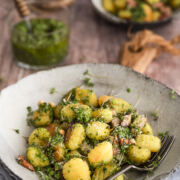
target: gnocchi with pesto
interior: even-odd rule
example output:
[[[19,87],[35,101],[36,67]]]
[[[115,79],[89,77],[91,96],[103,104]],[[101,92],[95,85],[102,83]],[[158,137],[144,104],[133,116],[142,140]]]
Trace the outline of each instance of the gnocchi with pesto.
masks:
[[[165,0],[167,1],[161,0],[138,0],[140,1],[134,0],[102,0],[102,4],[105,10],[110,13],[122,19],[129,20],[136,22],[145,22],[147,23],[165,19],[169,18],[172,14],[172,13],[175,9],[180,8],[180,0]]]
[[[67,180],[104,180],[118,171],[124,163],[142,164],[148,161],[151,157],[151,153],[158,152],[161,147],[161,141],[158,137],[154,135],[153,130],[147,117],[138,113],[136,109],[129,103],[122,98],[105,95],[98,97],[96,95],[92,90],[75,87],[63,96],[62,100],[57,104],[40,101],[38,104],[38,109],[33,110],[29,108],[28,119],[34,128],[28,138],[27,150],[25,157],[21,156],[22,161],[19,163],[30,170],[35,171],[39,174],[41,179],[45,179],[49,180],[53,179],[58,180],[62,179]],[[126,1],[122,1],[114,0],[115,6],[122,10],[126,7]],[[106,5],[108,5],[108,9],[113,12],[114,5],[113,3],[105,1]],[[125,175],[123,174],[118,177],[114,180],[125,180]]]

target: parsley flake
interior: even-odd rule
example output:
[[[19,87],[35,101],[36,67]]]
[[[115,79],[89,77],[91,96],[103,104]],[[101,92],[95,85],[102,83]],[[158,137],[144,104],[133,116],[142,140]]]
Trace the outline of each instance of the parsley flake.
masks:
[[[174,100],[175,98],[175,91],[173,89],[170,94],[171,94],[171,99]]]
[[[94,83],[92,83],[90,78],[85,78],[83,82],[84,82],[84,84],[90,87],[94,87]]]
[[[125,90],[129,93],[132,91],[130,90],[132,89],[128,88]]]
[[[90,75],[89,71],[87,70],[82,74],[85,75]]]
[[[50,94],[54,94],[56,91],[56,89],[55,88],[51,88],[50,90]]]
[[[18,135],[20,133],[19,129],[13,129]]]
[[[157,112],[153,112],[152,114],[151,112],[151,115],[154,119],[155,121],[158,120],[159,117]]]
[[[158,135],[161,139],[169,134],[169,131],[165,131],[167,132],[159,132]]]

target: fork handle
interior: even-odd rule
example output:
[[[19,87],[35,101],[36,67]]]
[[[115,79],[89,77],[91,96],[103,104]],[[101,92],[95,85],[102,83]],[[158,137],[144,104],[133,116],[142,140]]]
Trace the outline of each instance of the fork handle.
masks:
[[[124,165],[121,169],[120,171],[113,175],[105,179],[106,180],[113,180],[117,177],[129,170],[133,168],[135,166],[131,165],[127,164],[129,165]]]

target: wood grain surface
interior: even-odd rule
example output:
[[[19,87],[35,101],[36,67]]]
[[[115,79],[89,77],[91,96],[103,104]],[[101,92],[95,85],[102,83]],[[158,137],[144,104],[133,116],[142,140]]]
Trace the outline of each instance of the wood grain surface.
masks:
[[[72,23],[71,35],[70,40],[70,46],[69,53],[64,63],[59,66],[61,66],[78,63],[90,63],[88,62],[97,63],[118,63],[117,57],[120,46],[127,40],[127,28],[122,26],[113,25],[107,22],[100,17],[95,13],[93,8],[89,0],[76,0],[76,1],[71,11]],[[20,79],[37,71],[26,70],[18,67],[14,62],[10,44],[9,39],[9,34],[8,30],[7,19],[9,12],[10,7],[12,7],[13,1],[11,0],[0,0],[1,4],[0,11],[0,77],[2,78],[2,82],[0,84],[0,90],[7,86],[16,82]],[[163,54],[156,59],[148,68],[145,74],[148,76],[165,84],[176,91],[180,94],[180,57],[174,57],[167,54]],[[180,34],[180,18],[176,17],[171,23],[164,25],[160,27],[154,27],[153,31],[163,36],[168,39]]]

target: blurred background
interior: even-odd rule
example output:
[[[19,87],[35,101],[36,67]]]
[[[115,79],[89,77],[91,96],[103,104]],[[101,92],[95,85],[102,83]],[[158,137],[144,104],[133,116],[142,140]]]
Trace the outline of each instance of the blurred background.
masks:
[[[45,13],[47,18],[52,16],[52,14],[58,18],[64,16],[63,14],[66,9],[66,20],[68,24],[70,34],[69,39],[69,49],[64,61],[56,66],[61,66],[80,63],[107,63],[120,64],[119,57],[119,52],[125,42],[130,40],[127,33],[131,28],[132,34],[143,30],[147,28],[159,35],[168,40],[180,35],[180,16],[177,9],[174,14],[174,6],[168,4],[165,10],[169,13],[164,16],[165,12],[160,12],[162,7],[155,7],[150,3],[158,3],[153,1],[145,2],[143,0],[143,5],[137,5],[133,8],[128,5],[129,1],[124,3],[127,5],[120,4],[120,7],[115,7],[119,4],[111,5],[112,2],[101,2],[102,7],[98,8],[99,4],[93,3],[93,1],[87,0],[75,0],[66,7],[56,8],[57,6],[55,3],[55,9],[50,10],[46,8],[41,8],[42,4],[47,6],[48,1],[39,2],[42,0],[38,0],[34,1],[27,1],[27,5],[29,6],[31,14],[34,10],[37,18]],[[1,4],[0,11],[0,77],[0,90],[7,86],[28,75],[38,71],[20,67],[15,62],[17,49],[13,51],[12,46],[12,36],[14,25],[24,19],[17,15],[12,15],[13,11],[17,12],[14,0],[0,0]],[[165,84],[176,91],[180,94],[180,56],[176,55],[176,56],[165,52],[155,57],[144,73],[145,75],[161,82]],[[156,19],[147,19],[144,10],[152,14],[152,11],[158,10],[161,14],[155,13],[151,17]],[[104,5],[109,3],[110,3],[110,9]],[[172,12],[168,12],[167,7],[170,7]],[[40,5],[32,5],[31,3],[40,3]],[[20,38],[15,42],[21,43]],[[139,8],[138,14],[134,9],[136,9]],[[156,21],[165,21],[165,22],[156,23]],[[27,58],[27,60],[29,55],[25,54]],[[117,18],[121,19],[122,21],[117,20]],[[142,10],[144,6],[145,8],[142,12]],[[24,54],[21,51],[20,54]]]

